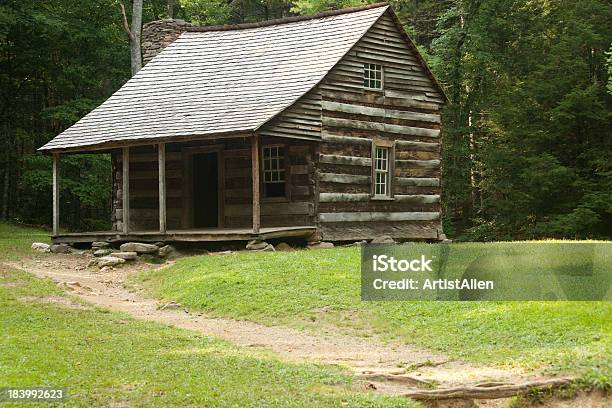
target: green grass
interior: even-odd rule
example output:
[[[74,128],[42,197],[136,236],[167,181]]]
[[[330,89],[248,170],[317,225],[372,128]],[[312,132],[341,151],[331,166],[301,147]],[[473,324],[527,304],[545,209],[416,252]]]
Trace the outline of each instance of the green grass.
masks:
[[[28,227],[2,222],[0,222],[0,259],[7,259],[14,260],[22,256],[32,253],[30,247],[33,242],[39,242],[50,243],[49,232],[38,228]]]
[[[2,332],[0,339],[0,386],[23,387],[58,387],[66,389],[69,399],[64,402],[66,406],[108,406],[113,404],[135,406],[349,406],[405,406],[407,400],[389,398],[358,392],[347,374],[339,369],[306,364],[286,364],[266,354],[246,351],[212,338],[154,323],[133,320],[124,315],[91,308],[82,310],[35,301],[51,295],[66,296],[51,281],[34,278],[27,273],[0,268],[0,325]]]
[[[609,374],[612,351],[612,306],[609,302],[362,302],[360,298],[360,253],[358,247],[327,250],[267,253],[236,253],[224,256],[204,256],[181,259],[171,267],[142,274],[138,279],[155,297],[177,301],[186,306],[212,315],[251,320],[267,324],[283,324],[315,330],[329,324],[358,335],[366,336],[376,333],[381,337],[424,346],[456,358],[477,362],[564,371],[575,373],[602,371]],[[459,270],[466,267],[475,254],[484,253],[493,246],[514,244],[470,244],[453,245],[470,254],[448,268]],[[522,244],[534,246],[538,243]]]
[[[346,406],[417,407],[417,403],[401,398],[391,398],[361,391],[348,373],[338,368],[311,364],[285,363],[267,353],[241,349],[226,342],[192,332],[154,323],[135,320],[125,315],[91,307],[68,295],[49,280],[38,279],[27,273],[0,266],[0,387],[34,387],[65,388],[69,398],[59,405],[70,406],[221,406],[225,407],[260,406]],[[0,260],[10,260],[33,253],[29,247],[33,241],[48,242],[47,232],[0,222]],[[70,308],[44,301],[50,296],[64,297],[86,308]]]

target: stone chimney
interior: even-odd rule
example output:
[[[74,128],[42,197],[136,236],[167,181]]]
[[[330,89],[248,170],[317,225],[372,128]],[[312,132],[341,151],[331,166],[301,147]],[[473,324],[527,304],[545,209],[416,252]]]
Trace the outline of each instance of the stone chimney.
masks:
[[[151,22],[148,23],[143,26],[142,39],[143,66],[147,63],[167,46],[177,39],[180,35],[193,25],[183,20],[175,19],[165,19]]]

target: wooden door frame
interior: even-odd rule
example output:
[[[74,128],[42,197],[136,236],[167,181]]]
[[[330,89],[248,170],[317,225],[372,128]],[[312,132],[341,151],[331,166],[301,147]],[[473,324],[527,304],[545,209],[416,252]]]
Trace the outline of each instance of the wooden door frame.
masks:
[[[190,229],[194,228],[194,218],[193,187],[193,156],[197,154],[206,153],[216,153],[218,165],[218,212],[218,224],[217,228],[222,228],[224,224],[224,199],[223,195],[224,187],[224,174],[223,155],[224,145],[220,144],[213,145],[190,147],[185,147],[181,149],[183,165],[183,187],[182,196],[183,202],[182,223],[183,229]]]

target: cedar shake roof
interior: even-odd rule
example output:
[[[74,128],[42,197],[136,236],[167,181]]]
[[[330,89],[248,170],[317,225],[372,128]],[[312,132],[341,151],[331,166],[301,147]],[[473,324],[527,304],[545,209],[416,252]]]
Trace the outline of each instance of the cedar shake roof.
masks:
[[[307,17],[297,17],[245,25],[192,28],[163,50],[107,100],[72,126],[38,150],[44,151],[81,150],[147,141],[154,142],[181,138],[255,131],[317,85],[334,66],[368,30],[389,7],[385,4],[333,11]]]

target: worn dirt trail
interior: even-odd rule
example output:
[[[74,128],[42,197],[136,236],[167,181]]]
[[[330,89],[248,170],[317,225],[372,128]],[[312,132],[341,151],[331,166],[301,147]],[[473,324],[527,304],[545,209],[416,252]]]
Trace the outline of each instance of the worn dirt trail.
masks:
[[[207,317],[201,314],[190,313],[181,308],[162,308],[162,303],[146,298],[125,283],[129,274],[159,266],[133,264],[122,268],[103,271],[86,266],[91,257],[86,255],[59,254],[51,256],[32,256],[17,262],[4,263],[8,266],[24,270],[43,278],[49,278],[91,304],[126,313],[137,319],[148,320],[178,327],[225,339],[239,346],[256,348],[274,352],[282,359],[293,361],[303,361],[342,365],[349,368],[372,384],[378,391],[393,394],[402,393],[408,387],[424,387],[428,381],[441,387],[449,387],[487,382],[514,383],[537,380],[543,378],[532,373],[528,374],[517,369],[505,369],[494,367],[478,366],[456,361],[450,361],[447,357],[408,345],[384,343],[375,337],[364,338],[334,333],[312,335],[292,328],[277,326],[270,327],[251,322]],[[492,407],[501,405],[490,401],[479,405]]]

